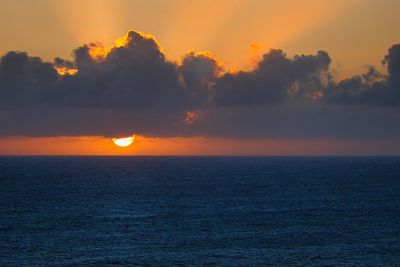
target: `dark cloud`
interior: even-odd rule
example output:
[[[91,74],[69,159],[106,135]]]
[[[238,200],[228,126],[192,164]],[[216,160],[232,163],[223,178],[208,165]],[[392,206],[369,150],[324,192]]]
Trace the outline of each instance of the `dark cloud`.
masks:
[[[280,102],[292,96],[299,95],[311,95],[323,88],[324,81],[329,78],[327,71],[331,60],[328,54],[323,51],[319,51],[317,55],[302,56],[296,56],[290,60],[282,50],[272,50],[267,54],[265,54],[255,70],[248,72],[241,72],[234,74],[226,74],[218,79],[215,88],[215,101],[217,105],[240,106],[262,105]]]
[[[132,31],[117,46],[108,48],[96,43],[84,45],[74,50],[72,61],[56,58],[53,63],[43,62],[40,58],[32,57],[22,52],[9,52],[0,59],[0,136],[47,136],[96,135],[113,136],[134,133],[157,136],[194,136],[198,135],[245,138],[259,137],[310,138],[394,138],[400,135],[400,45],[392,46],[383,61],[388,70],[387,76],[370,67],[366,73],[336,82],[330,70],[331,57],[322,50],[313,55],[299,55],[290,57],[280,50],[272,50],[265,55],[254,70],[231,73],[224,72],[223,67],[210,52],[190,53],[183,57],[180,64],[168,60],[153,37]]]
[[[396,106],[400,105],[400,45],[394,45],[389,49],[389,53],[385,56],[383,63],[388,67],[388,77],[382,74],[372,67],[370,67],[366,73],[336,83],[332,82],[325,90],[324,95],[324,100],[332,104],[353,104],[379,106],[383,107],[388,106]]]
[[[181,81],[183,85],[189,93],[191,98],[194,105],[199,106],[207,104],[212,100],[213,94],[212,90],[218,75],[222,72],[222,68],[216,60],[211,53],[206,52],[204,53],[191,53],[187,55],[183,58],[182,63],[179,69],[181,74]]]
[[[387,54],[384,59],[382,63],[387,64],[388,68],[389,78],[390,85],[394,87],[399,87],[400,85],[400,44],[396,44],[398,45],[393,45],[389,50],[388,56]],[[396,89],[400,90],[399,88]]]
[[[0,110],[5,109],[17,109],[28,106],[34,106],[43,105],[50,101],[59,79],[58,75],[52,64],[43,62],[39,57],[29,57],[26,53],[10,52],[1,58],[0,73]]]
[[[127,37],[128,39],[126,46],[112,48],[105,58],[101,60],[95,60],[90,55],[90,45],[86,45],[74,50],[75,62],[78,72],[76,75],[68,76],[63,78],[62,89],[65,95],[69,101],[68,105],[76,105],[81,107],[121,109],[136,110],[142,109],[163,110],[175,109],[183,103],[185,103],[185,92],[180,84],[178,79],[179,75],[177,66],[170,62],[168,62],[153,39],[148,39],[135,32],[130,32]]]

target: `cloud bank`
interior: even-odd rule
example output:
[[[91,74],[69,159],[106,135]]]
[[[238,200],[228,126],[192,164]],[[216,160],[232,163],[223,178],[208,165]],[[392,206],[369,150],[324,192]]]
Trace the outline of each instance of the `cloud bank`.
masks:
[[[208,136],[244,138],[398,138],[400,134],[400,45],[392,45],[382,62],[387,68],[387,74],[383,74],[371,67],[364,73],[338,82],[330,70],[331,58],[327,52],[319,51],[313,55],[297,55],[289,58],[282,50],[272,50],[265,54],[252,71],[225,72],[221,63],[209,52],[191,53],[184,55],[179,63],[168,60],[154,37],[131,30],[126,36],[117,40],[114,46],[106,47],[98,43],[86,44],[74,50],[72,61],[59,58],[50,63],[22,52],[9,52],[1,57],[0,66],[0,136],[72,136],[76,135],[121,136],[133,133],[149,136]]]

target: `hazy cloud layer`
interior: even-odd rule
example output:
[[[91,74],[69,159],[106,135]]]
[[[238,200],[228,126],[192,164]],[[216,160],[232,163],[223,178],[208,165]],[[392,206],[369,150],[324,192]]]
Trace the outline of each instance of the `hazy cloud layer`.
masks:
[[[97,43],[84,45],[74,50],[72,61],[56,58],[53,63],[43,62],[39,57],[32,57],[22,52],[9,52],[0,59],[0,136],[48,136],[93,135],[115,136],[134,133],[157,136],[195,136],[199,135],[247,138],[258,137],[309,138],[397,138],[400,134],[400,45],[392,46],[383,60],[389,74],[382,74],[372,67],[364,74],[339,81],[335,80],[330,70],[331,59],[327,52],[319,51],[314,55],[297,55],[289,58],[282,50],[272,50],[265,54],[254,70],[228,73],[210,52],[188,53],[180,63],[168,61],[155,39],[151,36],[132,31],[113,47],[105,47]]]

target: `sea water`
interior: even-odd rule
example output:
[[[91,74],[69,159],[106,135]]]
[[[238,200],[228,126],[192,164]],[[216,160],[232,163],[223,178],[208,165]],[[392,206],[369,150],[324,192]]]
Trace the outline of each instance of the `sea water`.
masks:
[[[1,157],[0,162],[0,266],[295,266],[400,266],[400,157]]]

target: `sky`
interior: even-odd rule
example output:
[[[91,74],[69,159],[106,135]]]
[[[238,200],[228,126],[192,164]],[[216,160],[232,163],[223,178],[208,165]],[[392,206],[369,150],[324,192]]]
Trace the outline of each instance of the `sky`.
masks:
[[[0,155],[371,155],[400,154],[400,55],[399,0],[281,1],[234,0],[208,1],[158,0],[147,1],[113,0],[61,1],[57,0],[0,0],[0,55]],[[110,138],[133,135],[137,136],[133,145],[126,148],[116,147]]]

